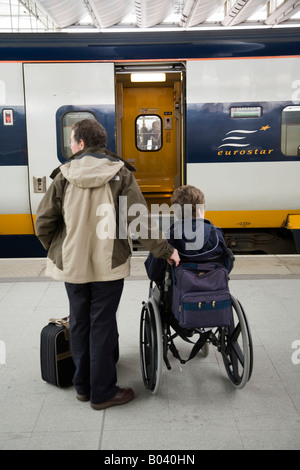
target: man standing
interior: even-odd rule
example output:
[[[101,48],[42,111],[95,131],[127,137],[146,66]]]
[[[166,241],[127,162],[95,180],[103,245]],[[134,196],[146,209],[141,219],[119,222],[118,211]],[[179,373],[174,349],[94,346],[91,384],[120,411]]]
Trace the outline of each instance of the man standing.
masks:
[[[77,392],[77,398],[82,401],[90,401],[92,408],[99,410],[127,403],[135,397],[132,388],[118,388],[114,352],[118,342],[116,314],[123,288],[124,280],[130,273],[131,241],[124,234],[124,227],[117,227],[124,214],[119,214],[119,205],[120,197],[126,197],[128,209],[134,204],[141,204],[146,208],[146,203],[133,175],[121,160],[111,157],[105,149],[107,140],[106,132],[102,125],[94,120],[85,119],[73,125],[70,144],[73,155],[72,159],[63,164],[37,209],[36,222],[37,235],[48,253],[46,274],[65,282],[70,304],[70,331],[72,355],[76,369],[73,381]],[[159,239],[151,240],[149,227],[148,236],[140,240],[143,244],[156,257],[179,262],[178,253],[160,233]],[[99,230],[104,214],[107,227],[115,227],[115,230]],[[127,224],[131,220],[128,216]]]

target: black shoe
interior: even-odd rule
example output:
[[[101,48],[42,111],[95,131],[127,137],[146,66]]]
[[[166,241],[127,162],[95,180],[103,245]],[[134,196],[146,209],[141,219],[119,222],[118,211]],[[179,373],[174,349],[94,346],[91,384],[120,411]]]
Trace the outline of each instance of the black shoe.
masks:
[[[76,397],[79,401],[86,402],[90,400],[90,396],[88,395],[82,395],[77,393]]]
[[[134,398],[134,393],[132,389],[130,388],[119,388],[117,393],[116,393],[114,397],[107,401],[99,404],[96,404],[90,403],[91,407],[96,410],[101,410],[114,406],[116,406],[128,403],[130,401]]]

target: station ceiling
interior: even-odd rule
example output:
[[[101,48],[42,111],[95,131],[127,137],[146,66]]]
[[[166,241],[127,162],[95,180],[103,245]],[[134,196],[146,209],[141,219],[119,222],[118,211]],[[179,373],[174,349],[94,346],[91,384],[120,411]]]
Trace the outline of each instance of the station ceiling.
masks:
[[[220,28],[259,27],[263,28],[274,27],[278,25],[287,27],[300,26],[300,0],[37,0],[0,0],[0,32],[79,32],[159,30],[184,30],[212,28]]]

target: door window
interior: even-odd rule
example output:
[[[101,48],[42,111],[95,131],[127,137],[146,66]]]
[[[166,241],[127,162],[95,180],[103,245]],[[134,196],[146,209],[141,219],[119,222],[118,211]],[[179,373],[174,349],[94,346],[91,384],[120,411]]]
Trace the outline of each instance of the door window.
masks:
[[[161,118],[157,115],[139,115],[136,119],[136,146],[138,150],[143,151],[156,151],[162,149],[162,122]]]
[[[90,112],[84,111],[73,111],[65,114],[62,119],[62,140],[63,154],[66,159],[70,158],[72,154],[70,147],[70,139],[71,135],[72,127],[74,123],[85,119],[96,119],[94,115]]]
[[[286,156],[300,156],[300,106],[289,106],[284,108],[282,113],[281,134],[281,149],[282,153]]]

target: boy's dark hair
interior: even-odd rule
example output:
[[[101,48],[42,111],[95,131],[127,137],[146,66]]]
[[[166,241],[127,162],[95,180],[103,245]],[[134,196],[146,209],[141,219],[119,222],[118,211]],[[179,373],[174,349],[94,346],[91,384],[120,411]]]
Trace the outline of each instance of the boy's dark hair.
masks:
[[[180,205],[182,212],[181,216],[184,217],[184,206],[189,204],[192,208],[192,217],[195,218],[197,217],[197,205],[205,205],[205,197],[203,192],[199,189],[191,185],[185,185],[178,188],[174,191],[170,201],[172,206],[176,204]]]
[[[98,147],[105,148],[107,143],[107,134],[105,128],[97,121],[93,119],[86,119],[77,122],[71,127],[74,132],[74,138],[78,144],[81,139],[82,139],[86,147]]]

